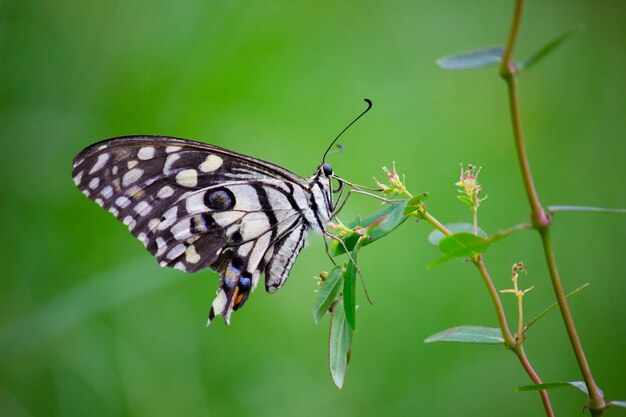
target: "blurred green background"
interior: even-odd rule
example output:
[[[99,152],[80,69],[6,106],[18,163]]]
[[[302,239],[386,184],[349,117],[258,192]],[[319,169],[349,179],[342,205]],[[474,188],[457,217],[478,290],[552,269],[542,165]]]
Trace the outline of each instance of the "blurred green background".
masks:
[[[470,266],[458,260],[429,271],[424,266],[439,255],[426,241],[429,225],[408,223],[362,253],[359,260],[375,305],[367,305],[361,292],[352,359],[343,391],[334,387],[327,366],[328,318],[316,327],[311,316],[316,274],[330,267],[320,236],[314,236],[297,261],[287,285],[274,296],[258,290],[228,328],[218,321],[208,329],[204,325],[218,278],[209,270],[192,276],[161,268],[123,226],[75,189],[70,177],[72,157],[85,146],[111,136],[146,133],[194,138],[268,160],[308,177],[329,142],[363,107],[363,97],[372,98],[375,108],[341,139],[348,151],[329,158],[338,175],[366,185],[394,160],[413,192],[430,192],[429,210],[443,222],[469,221],[467,209],[455,200],[459,162],[482,165],[482,184],[489,197],[480,210],[481,226],[490,233],[527,220],[528,210],[513,150],[505,87],[494,70],[445,73],[433,61],[443,55],[505,42],[513,2],[491,1],[180,1],[32,1],[0,1],[0,232],[0,416],[185,416],[542,415],[537,394],[513,392],[516,386],[530,383],[514,356],[500,347],[421,343],[430,334],[458,324],[497,325],[494,311],[480,278]],[[587,28],[521,78],[522,109],[533,171],[544,203],[626,207],[623,169],[626,152],[626,51],[626,2],[563,1],[528,2],[516,56],[521,58],[580,22]],[[626,221],[620,216],[563,213],[554,218],[555,246],[567,291],[589,281],[592,285],[570,302],[594,374],[609,399],[626,399],[626,327],[624,266]],[[526,315],[533,316],[554,300],[536,234],[522,231],[493,248],[485,257],[498,289],[510,288],[510,266],[523,259],[530,273],[521,285],[536,287],[525,299]],[[530,332],[526,346],[529,357],[545,381],[580,379],[559,314],[553,313]],[[551,393],[558,415],[579,413],[586,397],[566,389]],[[380,208],[376,202],[354,196],[340,217],[345,221]],[[513,296],[504,297],[513,327],[516,317]]]

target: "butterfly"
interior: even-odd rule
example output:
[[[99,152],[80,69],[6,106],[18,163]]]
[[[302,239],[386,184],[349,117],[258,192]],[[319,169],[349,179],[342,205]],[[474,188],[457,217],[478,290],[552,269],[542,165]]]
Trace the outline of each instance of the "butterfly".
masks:
[[[273,293],[284,285],[309,232],[321,233],[333,237],[324,228],[343,206],[340,202],[344,183],[324,160],[332,146],[343,132],[371,108],[371,101],[367,100],[368,108],[343,130],[331,144],[312,176],[305,179],[277,165],[219,147],[191,140],[164,136],[123,136],[102,141],[87,147],[73,159],[73,182],[84,194],[119,219],[158,261],[161,266],[174,268],[190,273],[209,268],[219,273],[219,286],[208,316],[208,324],[218,315],[229,325],[232,312],[241,309],[264,273],[266,292]],[[335,190],[331,184],[333,178],[340,182]]]

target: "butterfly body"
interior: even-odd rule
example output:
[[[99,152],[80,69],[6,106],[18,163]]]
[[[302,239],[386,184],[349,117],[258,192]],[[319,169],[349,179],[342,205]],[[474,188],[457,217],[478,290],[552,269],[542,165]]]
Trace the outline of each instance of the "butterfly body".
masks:
[[[111,139],[91,145],[80,152],[74,160],[73,176],[75,185],[87,196],[122,221],[157,259],[161,265],[193,273],[208,268],[220,273],[220,284],[209,314],[209,322],[217,315],[221,315],[228,324],[233,310],[240,309],[265,273],[265,289],[272,294],[284,284],[309,232],[323,233],[336,207],[330,182],[332,170],[328,164],[321,164],[308,180],[274,164],[211,145],[179,138],[156,136],[128,136]]]

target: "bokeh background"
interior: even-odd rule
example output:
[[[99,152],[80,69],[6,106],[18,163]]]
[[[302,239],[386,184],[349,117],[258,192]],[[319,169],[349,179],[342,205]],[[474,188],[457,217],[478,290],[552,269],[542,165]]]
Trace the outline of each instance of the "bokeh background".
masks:
[[[505,87],[494,69],[452,73],[437,68],[436,57],[505,42],[513,2],[491,1],[180,1],[4,1],[0,3],[0,416],[185,416],[542,415],[537,394],[514,392],[514,387],[530,383],[513,355],[497,346],[422,343],[424,337],[458,324],[497,325],[494,311],[478,274],[460,260],[427,271],[425,264],[439,256],[437,249],[427,244],[428,224],[406,223],[391,235],[362,251],[359,262],[376,305],[367,305],[361,292],[351,365],[343,391],[334,387],[327,366],[328,319],[316,327],[311,316],[316,274],[330,267],[320,236],[313,237],[297,261],[286,286],[274,296],[258,290],[228,328],[218,321],[208,329],[204,325],[218,279],[210,270],[192,276],[161,268],[117,220],[76,191],[70,177],[72,157],[85,146],[111,136],[146,133],[194,138],[269,160],[307,177],[330,141],[372,98],[375,108],[341,139],[347,151],[329,158],[338,174],[364,185],[394,161],[413,192],[430,192],[429,210],[443,222],[469,221],[469,213],[454,197],[460,162],[482,165],[481,181],[488,197],[480,211],[481,226],[490,233],[527,220],[528,210],[513,150]],[[531,163],[543,203],[625,207],[626,68],[626,4],[622,1],[560,1],[528,2],[516,56],[521,58],[580,22],[586,28],[521,79],[521,101]],[[608,399],[626,399],[625,219],[621,216],[560,213],[554,220],[555,247],[567,291],[590,281],[592,285],[570,302],[592,368]],[[526,315],[533,316],[554,301],[536,233],[521,232],[495,246],[485,257],[498,289],[510,288],[510,266],[524,260],[529,272],[521,285],[536,287],[525,299]],[[527,353],[544,381],[580,379],[559,314],[555,311],[528,334]],[[579,414],[585,395],[565,389],[551,393],[558,415]],[[354,196],[340,217],[345,221],[380,208],[377,202]],[[504,297],[512,327],[516,320],[513,296]]]

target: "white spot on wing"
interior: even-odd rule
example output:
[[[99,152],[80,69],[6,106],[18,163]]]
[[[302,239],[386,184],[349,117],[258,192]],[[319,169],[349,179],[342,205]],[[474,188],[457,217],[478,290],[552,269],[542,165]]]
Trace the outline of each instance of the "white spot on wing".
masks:
[[[143,244],[146,248],[148,245],[149,241],[146,234],[142,232],[140,233],[139,233],[137,237]]]
[[[98,198],[97,197],[94,201],[101,207],[105,206],[104,205],[104,203],[102,199]]]
[[[131,169],[135,167],[138,163],[138,161],[136,160],[131,160],[127,162],[127,165],[128,169]]]
[[[140,201],[134,208],[134,211],[138,213],[138,214],[142,216],[146,216],[152,209],[151,205],[144,201]]]
[[[217,296],[214,300],[212,304],[212,308],[215,313],[219,314],[223,311],[226,306],[227,301],[227,297],[224,291],[225,290],[220,290]]]
[[[204,204],[203,197],[203,193],[195,193],[188,196],[185,200],[185,205],[186,209],[189,214],[199,213],[203,212],[207,210],[207,208]]]
[[[113,207],[110,207],[108,210],[109,212],[115,216],[117,216],[119,213],[117,209]]]
[[[110,186],[105,186],[101,191],[102,196],[106,199],[109,199],[113,194],[113,188]]]
[[[172,207],[163,214],[163,219],[160,223],[158,227],[159,230],[163,230],[172,225],[175,221],[177,217],[177,212],[178,208],[179,207],[176,206]]]
[[[74,183],[77,187],[80,184],[84,171],[80,171],[74,178],[73,177]]]
[[[138,152],[138,158],[142,160],[146,160],[150,159],[154,157],[155,149],[154,147],[142,147]]]
[[[218,212],[212,215],[213,218],[218,225],[225,227],[235,222],[245,215],[245,213],[229,211],[225,212]]]
[[[196,251],[194,245],[189,245],[191,246],[188,246],[185,252],[186,260],[188,262],[194,264],[200,261],[200,257]]]
[[[168,252],[167,257],[168,259],[172,260],[177,258],[185,252],[185,245],[181,243],[180,243],[175,246]]]
[[[99,177],[94,177],[89,183],[89,187],[92,189],[98,188],[100,181]]]
[[[157,196],[158,198],[163,199],[171,196],[174,192],[173,188],[167,185],[165,185],[158,191]]]
[[[189,218],[184,218],[173,226],[170,230],[175,239],[179,240],[183,240],[191,235],[190,231],[191,219]]]
[[[197,171],[194,169],[187,169],[179,172],[176,176],[176,182],[180,185],[186,187],[194,187],[197,185],[198,181]]]
[[[258,239],[253,250],[252,251],[248,260],[248,270],[256,270],[268,247],[270,243],[271,233],[266,233]]]
[[[117,198],[115,203],[121,208],[124,209],[129,205],[131,201],[127,197],[123,196],[121,196]]]
[[[238,250],[237,249],[237,254],[242,257],[246,257],[252,248],[254,242],[249,242],[240,246]]]
[[[97,160],[95,164],[94,164],[88,174],[92,174],[103,168],[106,163],[110,157],[110,153],[104,153],[99,155]],[[98,150],[103,149],[101,146]],[[106,147],[106,144],[102,146]]]
[[[211,172],[216,170],[221,166],[223,162],[222,158],[221,158],[216,155],[210,154],[206,159],[206,160],[199,165],[199,169],[203,172]]]
[[[158,257],[162,255],[163,254],[167,247],[165,240],[161,237],[157,237],[156,242],[158,250],[157,251],[156,256]],[[160,265],[163,266],[165,265]]]
[[[158,226],[160,222],[160,220],[156,218],[152,218],[148,223],[148,227],[150,231],[154,231]]]
[[[133,183],[137,181],[142,175],[143,174],[143,170],[138,168],[134,168],[129,171],[123,176],[122,181],[123,186],[128,186]]]
[[[166,149],[166,153],[171,153],[179,151],[182,148],[179,146],[167,146]]]
[[[180,157],[180,155],[178,154],[170,154],[172,155],[168,155],[165,161],[163,169],[163,174],[168,175],[170,174],[172,166]]]

